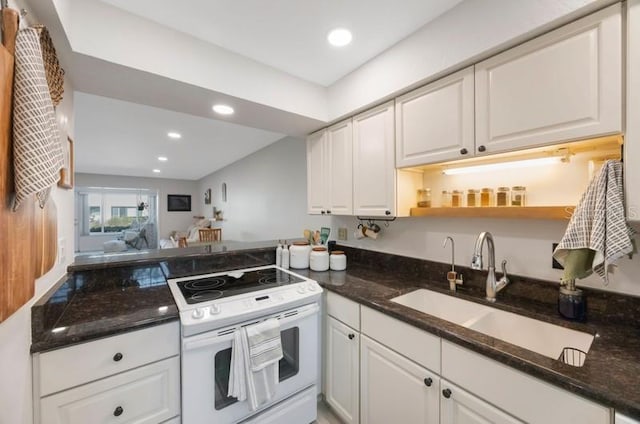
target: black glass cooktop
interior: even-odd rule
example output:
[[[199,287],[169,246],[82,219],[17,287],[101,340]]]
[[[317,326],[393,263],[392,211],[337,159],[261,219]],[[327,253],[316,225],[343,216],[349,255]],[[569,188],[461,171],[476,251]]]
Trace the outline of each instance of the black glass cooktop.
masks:
[[[188,304],[194,304],[275,287],[301,282],[305,280],[275,268],[268,268],[260,270],[245,272],[239,279],[229,275],[224,275],[181,281],[177,285]]]

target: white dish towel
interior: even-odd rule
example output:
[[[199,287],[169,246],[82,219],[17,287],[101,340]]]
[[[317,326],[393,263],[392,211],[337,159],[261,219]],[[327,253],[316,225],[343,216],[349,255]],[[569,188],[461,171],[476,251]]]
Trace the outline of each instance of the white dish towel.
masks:
[[[242,327],[234,332],[229,383],[228,396],[236,397],[239,401],[247,400],[252,411],[267,403],[274,397],[279,380],[278,363],[283,356],[280,334],[280,327],[277,319],[272,318],[256,324]]]
[[[633,240],[634,231],[628,226],[625,217],[622,180],[623,164],[617,160],[608,160],[603,166],[599,173],[592,180],[577,206],[561,241],[557,247],[553,255],[565,268],[563,281],[586,277],[595,271],[608,285],[608,273],[617,260],[626,255],[630,255],[636,251]]]

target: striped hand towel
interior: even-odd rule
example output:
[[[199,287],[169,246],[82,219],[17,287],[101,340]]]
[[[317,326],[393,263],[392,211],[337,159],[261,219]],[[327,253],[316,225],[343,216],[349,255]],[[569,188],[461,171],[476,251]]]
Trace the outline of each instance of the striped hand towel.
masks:
[[[562,281],[585,278],[595,271],[608,285],[608,273],[617,260],[626,255],[630,255],[635,252],[633,238],[634,232],[626,222],[624,205],[622,179],[623,166],[622,162],[615,160],[610,160],[605,163],[600,171],[591,182],[576,208],[563,237],[553,254],[554,258],[566,267]]]

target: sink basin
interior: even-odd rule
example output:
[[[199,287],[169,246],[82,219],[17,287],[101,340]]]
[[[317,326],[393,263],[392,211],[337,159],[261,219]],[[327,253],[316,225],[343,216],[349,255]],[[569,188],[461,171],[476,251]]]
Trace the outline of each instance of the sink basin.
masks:
[[[424,289],[419,289],[392,299],[391,301],[468,328],[554,359],[561,359],[573,366],[582,366],[586,355],[595,337],[591,334],[566,328],[472,302]],[[571,351],[571,355],[562,355]],[[584,353],[576,352],[575,348]]]

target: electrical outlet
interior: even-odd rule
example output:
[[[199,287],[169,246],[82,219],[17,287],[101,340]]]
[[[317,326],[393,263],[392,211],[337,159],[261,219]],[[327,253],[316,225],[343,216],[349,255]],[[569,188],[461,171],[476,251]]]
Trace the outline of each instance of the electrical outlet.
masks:
[[[338,229],[338,240],[341,240],[346,241],[348,232],[347,228],[342,227]]]
[[[552,257],[552,268],[554,269],[558,269],[563,270],[564,268],[561,264]],[[559,243],[552,243],[552,254],[553,254]]]

